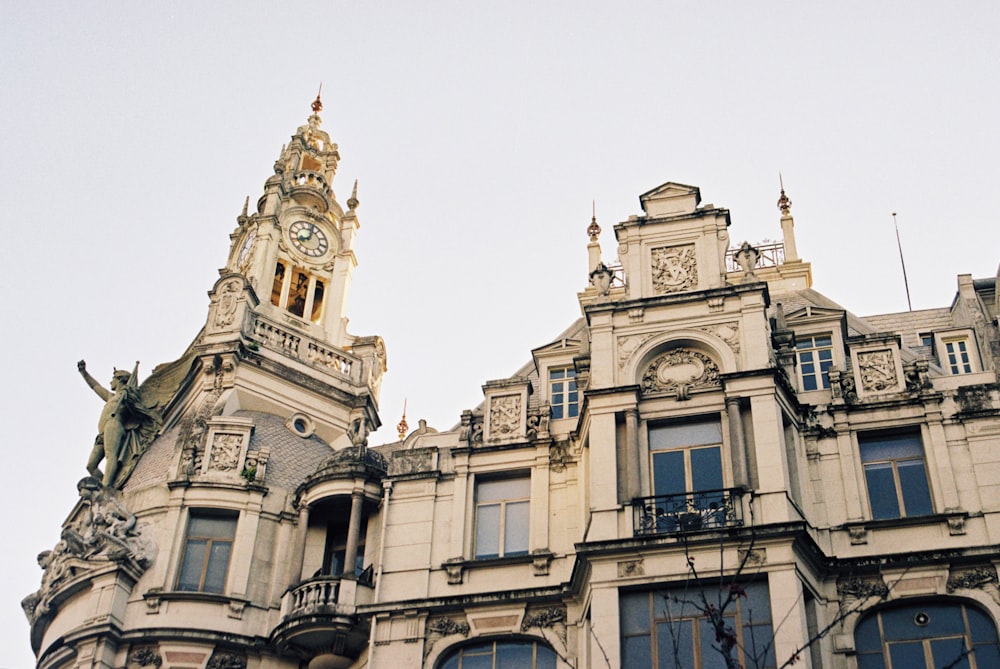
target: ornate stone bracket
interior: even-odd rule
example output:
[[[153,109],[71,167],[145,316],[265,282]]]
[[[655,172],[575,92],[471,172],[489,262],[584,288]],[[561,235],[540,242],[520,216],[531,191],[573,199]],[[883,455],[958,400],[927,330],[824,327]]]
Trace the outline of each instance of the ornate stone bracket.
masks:
[[[528,612],[523,618],[521,626],[521,631],[526,632],[533,628],[543,629],[548,628],[552,629],[565,646],[566,640],[566,630],[567,612],[565,608],[557,607],[551,607],[543,610]]]
[[[465,559],[461,557],[449,559],[442,565],[447,573],[447,581],[449,585],[457,585],[463,583],[463,576]]]
[[[533,570],[534,576],[547,576],[549,573],[549,567],[554,555],[547,549],[537,549],[531,552],[532,560]]]

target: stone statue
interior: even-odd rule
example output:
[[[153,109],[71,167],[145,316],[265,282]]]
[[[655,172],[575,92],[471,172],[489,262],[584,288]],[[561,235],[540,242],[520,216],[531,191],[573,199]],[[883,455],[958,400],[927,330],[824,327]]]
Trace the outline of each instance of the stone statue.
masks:
[[[101,480],[104,487],[115,487],[124,481],[118,478],[120,465],[127,463],[132,464],[155,434],[161,422],[158,412],[144,404],[137,382],[138,362],[132,373],[125,370],[115,370],[111,380],[111,390],[106,389],[87,372],[85,360],[81,360],[77,363],[79,371],[86,382],[105,403],[99,419],[98,433],[87,464],[87,471],[94,477]],[[102,473],[98,466],[102,460],[106,460],[106,472]],[[123,468],[125,477],[132,469],[127,466]]]
[[[79,511],[63,529],[60,540],[53,549],[40,552],[37,561],[44,572],[39,590],[23,599],[21,605],[29,621],[33,622],[50,611],[52,598],[63,582],[89,569],[92,561],[122,561],[130,559],[143,570],[154,561],[158,549],[147,525],[137,523],[137,518],[118,500],[114,491],[104,487],[99,479],[89,476],[82,479],[77,485],[81,500]]]

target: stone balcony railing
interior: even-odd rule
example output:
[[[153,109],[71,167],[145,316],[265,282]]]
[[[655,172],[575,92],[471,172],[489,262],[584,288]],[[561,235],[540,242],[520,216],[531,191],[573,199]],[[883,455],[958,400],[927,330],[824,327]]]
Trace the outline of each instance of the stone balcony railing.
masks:
[[[360,361],[347,353],[304,335],[294,332],[258,314],[252,315],[251,332],[252,338],[266,348],[313,367],[334,373],[353,383],[359,383],[361,379],[360,370],[362,366]]]
[[[310,579],[297,587],[287,592],[282,600],[282,618],[320,613],[331,610],[337,605],[341,582],[340,577],[322,576]]]
[[[714,530],[741,526],[743,522],[742,503],[743,489],[733,488],[680,494],[655,496],[633,499],[632,504],[634,519],[634,536],[640,536],[683,533],[704,530]]]

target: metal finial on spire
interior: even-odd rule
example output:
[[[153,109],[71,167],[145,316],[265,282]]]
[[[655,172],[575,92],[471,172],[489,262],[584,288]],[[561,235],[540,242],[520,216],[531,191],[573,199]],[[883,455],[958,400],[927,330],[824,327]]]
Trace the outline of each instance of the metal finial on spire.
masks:
[[[311,107],[312,111],[316,114],[323,110],[323,105],[321,99],[322,83],[320,83],[319,90],[316,99],[312,102]]]
[[[592,201],[592,221],[586,230],[591,242],[596,242],[601,232],[601,229],[596,220],[596,201]]]
[[[404,440],[408,431],[408,425],[406,421],[406,399],[404,399],[404,406],[401,421],[397,425],[397,430],[398,436],[400,441]]]
[[[359,201],[357,197],[358,185],[358,181],[356,178],[353,188],[352,193],[350,197],[347,201],[348,206],[350,211],[353,211],[357,209],[359,205]]]
[[[787,196],[784,189],[782,176],[779,171],[780,196],[776,204],[784,217],[790,214],[790,209],[792,202]]]

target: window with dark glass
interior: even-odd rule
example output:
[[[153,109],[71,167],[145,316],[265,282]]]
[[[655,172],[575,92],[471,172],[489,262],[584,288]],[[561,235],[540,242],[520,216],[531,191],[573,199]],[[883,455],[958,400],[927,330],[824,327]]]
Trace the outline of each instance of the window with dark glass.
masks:
[[[523,640],[498,640],[478,643],[461,647],[446,654],[437,665],[438,669],[556,669],[556,653],[548,646],[538,642]]]
[[[854,633],[858,669],[937,669],[943,667],[954,669],[980,669],[1000,667],[1000,647],[995,626],[990,616],[974,606],[952,601],[940,600],[895,606],[867,614],[857,625]]]
[[[883,433],[863,434],[858,436],[859,451],[864,471],[869,500],[873,519],[888,519],[933,514],[933,508],[920,433],[914,431],[901,433]]]
[[[649,431],[649,446],[652,460],[653,490],[655,495],[670,495],[723,489],[722,454],[722,438],[720,420],[714,417],[709,419],[651,425]]]
[[[967,374],[973,372],[968,347],[968,338],[956,338],[944,341],[945,350],[947,359],[946,364],[949,369],[951,374]]]
[[[551,410],[552,419],[572,418],[578,416],[579,406],[579,395],[577,387],[576,370],[571,368],[549,369],[549,383]]]
[[[522,476],[515,478],[489,479],[477,482],[475,492],[476,501],[475,520],[475,558],[480,559],[524,555],[528,554],[528,537],[530,517],[530,476]]]
[[[716,632],[704,613],[710,605],[723,612],[723,619],[737,637],[733,657],[741,666],[773,669],[776,665],[772,646],[773,632],[768,588],[766,580],[737,586],[715,584],[702,587],[693,586],[624,593],[620,596],[620,613],[622,666],[631,669],[711,669],[726,667],[726,658],[717,650]],[[727,605],[725,600],[734,593]]]
[[[830,387],[828,371],[833,365],[833,355],[832,336],[827,334],[808,336],[796,336],[796,349],[799,375],[802,391],[808,391]]]
[[[198,592],[219,593],[224,592],[237,521],[236,515],[217,515],[192,512],[189,519],[181,565],[177,581],[177,590]]]

